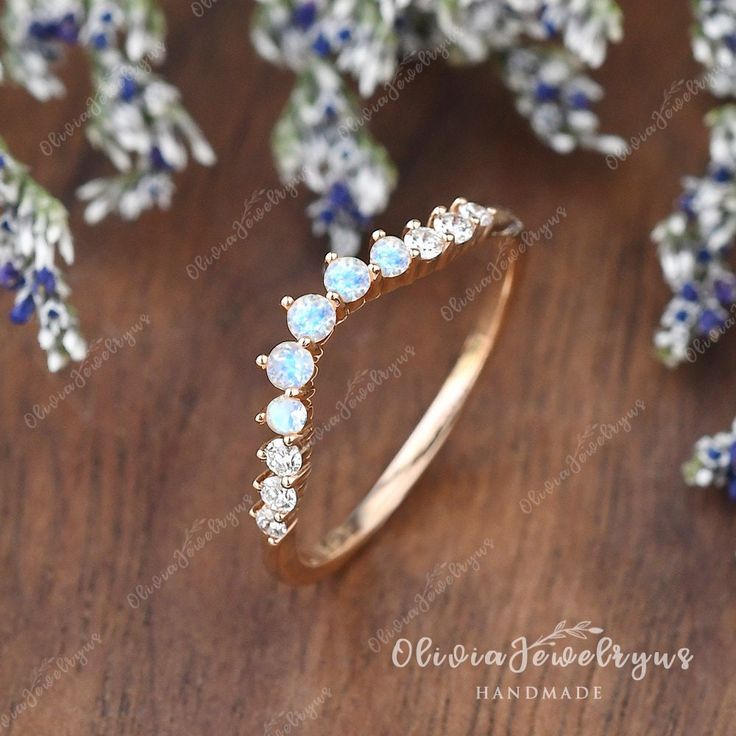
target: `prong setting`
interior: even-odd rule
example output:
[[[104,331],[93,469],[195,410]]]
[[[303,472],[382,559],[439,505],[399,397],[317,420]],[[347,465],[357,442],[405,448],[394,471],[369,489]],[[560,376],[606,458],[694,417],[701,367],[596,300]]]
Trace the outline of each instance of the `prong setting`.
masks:
[[[269,366],[270,354],[260,354],[255,361],[282,392],[255,416],[256,423],[269,426],[276,436],[259,447],[256,456],[268,467],[252,484],[261,496],[250,510],[269,545],[279,545],[297,524],[297,506],[311,472],[311,453],[314,435],[312,396],[324,343],[338,325],[367,302],[443,267],[458,253],[482,239],[479,234],[492,235],[490,226],[496,224],[495,211],[458,197],[450,207],[440,206],[433,209],[425,225],[418,219],[409,219],[399,237],[389,235],[382,229],[375,229],[370,236],[371,255],[369,264],[330,251],[324,258],[325,294],[308,294],[297,299],[287,295],[280,302],[287,315],[287,324],[293,337],[289,343],[281,343],[272,351],[274,358]],[[310,374],[307,364],[314,365]]]

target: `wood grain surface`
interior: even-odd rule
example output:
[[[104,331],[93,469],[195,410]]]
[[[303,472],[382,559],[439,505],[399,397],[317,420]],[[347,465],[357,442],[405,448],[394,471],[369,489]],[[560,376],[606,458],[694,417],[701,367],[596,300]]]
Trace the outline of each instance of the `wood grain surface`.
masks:
[[[252,359],[287,335],[278,299],[318,288],[324,244],[313,239],[303,212],[307,197],[288,198],[194,281],[185,266],[228,237],[247,200],[278,185],[267,144],[292,79],[255,56],[246,33],[252,5],[221,0],[198,19],[186,3],[165,2],[170,23],[167,73],[220,155],[215,169],[192,168],[180,179],[172,208],[128,224],[112,219],[95,228],[84,226],[73,189],[106,168],[79,133],[47,158],[38,143],[81,112],[88,90],[79,58],[68,69],[69,96],[42,107],[18,89],[1,88],[0,129],[17,155],[72,210],[78,257],[69,277],[89,339],[121,338],[145,317],[142,329],[31,430],[23,417],[73,381],[69,374],[47,376],[32,328],[4,328],[0,420],[0,717],[28,701],[27,690],[50,674],[53,682],[4,731],[21,735],[371,734],[560,736],[736,734],[734,510],[719,492],[684,488],[678,468],[697,436],[727,428],[736,409],[736,339],[727,339],[694,364],[670,373],[652,357],[651,334],[668,295],[648,232],[677,196],[680,176],[702,171],[708,150],[702,116],[715,102],[700,94],[614,172],[595,154],[554,155],[534,139],[489,67],[460,71],[434,64],[371,122],[401,168],[401,184],[380,224],[390,231],[459,194],[511,206],[534,232],[561,206],[567,215],[529,254],[528,268],[498,348],[449,442],[393,519],[343,573],[316,586],[295,590],[271,581],[260,563],[260,536],[239,505],[260,466],[253,453],[266,435],[251,419],[272,394]],[[416,354],[327,435],[318,452],[302,523],[316,534],[349,510],[379,473],[440,383],[474,307],[446,322],[439,308],[481,277],[485,263],[482,254],[366,309],[335,342],[324,364],[317,411],[324,420],[334,414],[350,383],[392,363],[409,345]],[[608,91],[601,111],[606,129],[630,137],[647,127],[671,83],[698,75],[688,44],[687,4],[624,1],[626,37],[597,76]],[[430,637],[438,648],[509,649],[516,638],[547,636],[561,620],[602,628],[624,651],[692,651],[690,669],[653,667],[637,682],[628,666],[538,666],[516,675],[506,667],[394,667],[390,656],[395,639]],[[645,408],[527,514],[520,501],[560,475],[581,438],[627,415],[639,400]],[[522,687],[600,687],[600,699],[478,699],[476,687]],[[136,595],[201,538],[211,520],[221,520],[216,534],[150,594]],[[568,637],[556,646],[592,647],[601,636]],[[486,544],[475,571],[450,565],[466,560]],[[410,613],[425,591],[439,591],[417,616]],[[404,616],[401,631],[372,641]]]

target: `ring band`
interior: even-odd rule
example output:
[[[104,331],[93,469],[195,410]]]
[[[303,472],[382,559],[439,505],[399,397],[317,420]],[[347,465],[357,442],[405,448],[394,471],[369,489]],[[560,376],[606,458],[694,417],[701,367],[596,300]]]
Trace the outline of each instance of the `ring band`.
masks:
[[[522,224],[509,210],[484,207],[458,197],[450,208],[434,208],[425,227],[416,219],[406,224],[402,239],[378,230],[373,233],[369,266],[359,259],[328,254],[325,260],[325,296],[310,293],[295,300],[285,296],[282,302],[294,341],[280,343],[267,355],[260,355],[255,363],[265,370],[272,384],[284,392],[255,417],[258,424],[265,424],[277,435],[260,448],[257,455],[268,467],[253,483],[262,498],[249,510],[264,535],[264,561],[275,577],[289,584],[308,584],[341,567],[385,522],[398,507],[443,444],[495,344],[512,289],[522,246],[507,255],[506,246],[520,236]],[[500,290],[491,290],[488,305],[483,304],[477,324],[466,339],[455,364],[428,409],[371,490],[346,519],[309,550],[300,550],[297,544],[297,511],[310,474],[314,432],[312,405],[317,365],[323,354],[322,346],[338,325],[367,302],[447,266],[457,255],[485,242],[499,246],[494,271],[504,277]]]

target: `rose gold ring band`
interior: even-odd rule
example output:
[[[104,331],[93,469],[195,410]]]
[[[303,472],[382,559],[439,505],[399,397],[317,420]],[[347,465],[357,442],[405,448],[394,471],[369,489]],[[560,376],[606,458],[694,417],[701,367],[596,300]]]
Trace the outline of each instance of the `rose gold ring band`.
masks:
[[[414,219],[405,226],[403,241],[410,249],[410,262],[403,274],[388,276],[396,261],[371,263],[369,288],[360,299],[346,302],[362,270],[353,263],[341,265],[339,282],[326,276],[326,284],[346,284],[344,294],[328,290],[326,297],[335,308],[336,325],[367,302],[442,268],[462,253],[483,244],[494,246],[494,256],[484,286],[488,286],[477,320],[447,378],[416,427],[370,491],[341,524],[331,530],[317,545],[302,549],[298,543],[298,511],[310,472],[314,425],[311,405],[318,364],[326,338],[297,336],[305,321],[289,320],[298,347],[286,348],[276,355],[277,348],[268,356],[259,356],[257,362],[281,386],[290,382],[308,357],[298,352],[301,347],[313,357],[314,369],[305,385],[286,389],[275,410],[261,412],[255,419],[282,436],[264,444],[257,456],[268,463],[269,469],[258,476],[253,486],[261,492],[261,499],[250,510],[264,534],[264,560],[269,570],[281,581],[291,584],[309,584],[335,571],[363,546],[399,506],[444,443],[496,343],[515,281],[520,278],[520,258],[526,247],[520,239],[521,223],[510,211],[499,208],[485,208],[458,198],[449,209],[440,206],[432,211],[426,227]],[[304,404],[305,413],[299,407],[286,417],[287,424],[307,414],[302,429],[287,433],[281,423],[283,404],[290,399]],[[385,256],[387,240],[399,250],[398,238],[388,238],[382,230],[372,234],[372,244],[382,243],[380,255]],[[430,230],[443,237],[441,253],[431,255],[439,247]],[[326,259],[327,270],[340,259],[330,253]],[[286,296],[282,303],[289,311],[297,302]],[[320,313],[302,309],[297,317]],[[292,459],[291,473],[282,467]],[[313,337],[322,337],[319,329]],[[423,243],[416,232],[430,244]]]

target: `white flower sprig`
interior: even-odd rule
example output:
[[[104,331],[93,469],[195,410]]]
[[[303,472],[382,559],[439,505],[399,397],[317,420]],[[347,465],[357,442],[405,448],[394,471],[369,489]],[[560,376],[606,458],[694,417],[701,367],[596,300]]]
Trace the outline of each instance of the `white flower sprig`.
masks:
[[[515,48],[507,54],[503,77],[510,89],[517,94],[517,110],[529,119],[533,131],[552,148],[559,153],[568,153],[579,147],[593,150],[606,154],[616,154],[624,148],[623,142],[619,137],[598,134],[599,120],[590,107],[604,96],[602,88],[582,72],[582,63],[577,57],[563,51],[553,52],[543,47]]]
[[[305,176],[307,186],[321,196],[319,202],[308,207],[317,231],[329,233],[332,249],[343,253],[356,252],[360,231],[368,228],[373,214],[384,208],[395,182],[394,168],[382,149],[361,123],[359,134],[352,128],[352,150],[345,154],[348,164],[324,152],[334,143],[334,126],[325,119],[325,112],[337,119],[358,109],[344,89],[340,74],[354,77],[361,97],[369,97],[382,85],[396,92],[392,85],[407,60],[418,59],[425,65],[441,57],[462,64],[477,63],[493,57],[501,62],[504,81],[515,94],[518,110],[530,120],[534,132],[557,151],[568,152],[579,147],[615,154],[624,148],[621,139],[598,134],[599,120],[591,108],[602,96],[602,89],[583,72],[586,67],[597,67],[604,61],[608,43],[621,39],[621,12],[612,0],[285,0],[260,0],[251,31],[254,43],[262,57],[291,69],[298,78],[275,138],[275,155],[281,175],[294,175],[293,159],[320,161],[320,177]],[[341,183],[341,194],[349,192],[352,216],[331,212],[330,200],[325,198],[325,181]],[[330,217],[340,224],[325,225],[317,219]]]
[[[97,114],[90,114],[87,135],[93,145],[105,152],[121,173],[115,177],[92,180],[78,189],[79,198],[90,201],[84,215],[88,222],[95,223],[113,211],[128,219],[136,218],[144,210],[157,205],[165,208],[169,206],[174,187],[171,173],[186,168],[189,148],[194,159],[205,166],[215,162],[215,155],[196,124],[181,104],[179,91],[153,73],[147,56],[131,64],[116,47],[95,53],[95,83],[101,93],[93,103],[98,107]]]
[[[732,97],[736,88],[736,4],[731,0],[695,0],[693,7],[696,22],[692,36],[692,45],[694,57],[707,69],[711,91],[716,95],[722,97]]]
[[[673,297],[664,313],[654,339],[659,356],[667,366],[674,367],[686,360],[691,343],[697,338],[717,338],[736,299],[736,278],[727,260],[736,228],[736,146],[733,134],[736,124],[736,106],[725,106],[712,111],[707,119],[711,127],[711,161],[708,168],[708,175],[702,178],[688,177],[684,180],[684,191],[679,201],[678,209],[655,227],[651,235],[657,246],[664,277],[673,292]]]
[[[710,131],[710,159],[705,177],[685,177],[677,209],[654,228],[651,239],[656,243],[664,276],[673,293],[654,336],[654,343],[662,362],[671,367],[696,359],[702,345],[708,346],[717,341],[733,323],[733,312],[736,307],[736,277],[729,261],[736,233],[736,104],[726,104],[710,112],[706,118]],[[692,34],[693,56],[706,67],[703,81],[715,96],[736,98],[736,3],[732,0],[695,0],[693,7],[695,22]],[[702,438],[696,443],[692,459],[683,466],[684,479],[690,484],[700,486],[728,486],[730,496],[736,500],[736,438],[733,431]]]
[[[389,194],[395,183],[395,173],[387,154],[358,124],[359,112],[339,75],[331,66],[315,60],[299,77],[291,99],[275,130],[274,145],[283,181],[302,181],[320,197],[309,205],[315,235],[328,234],[334,250],[342,255],[355,253],[359,248],[359,232],[365,228],[370,217],[386,207]]]
[[[12,158],[4,142],[0,138],[0,286],[16,295],[9,319],[16,324],[25,324],[36,314],[39,324],[38,343],[46,351],[49,371],[58,371],[71,359],[77,361],[84,359],[87,347],[78,329],[77,312],[66,302],[70,291],[56,262],[57,254],[67,266],[73,262],[74,255],[72,238],[68,226],[66,210],[60,202],[52,197],[32,179],[25,168]]]
[[[96,222],[109,213],[116,212],[126,218],[136,218],[142,211],[155,205],[168,207],[174,187],[172,173],[187,166],[187,147],[195,160],[209,166],[216,160],[213,151],[181,103],[179,91],[152,72],[152,66],[164,59],[164,19],[152,0],[9,0],[1,28],[7,46],[4,57],[8,75],[42,101],[63,94],[65,88],[53,71],[55,62],[62,60],[66,47],[80,45],[90,57],[95,91],[88,111],[86,132],[91,143],[107,155],[120,173],[110,178],[95,180],[80,188],[79,197],[90,201],[85,213],[88,222]]]
[[[154,0],[7,0],[0,24],[3,46],[0,79],[16,81],[42,102],[64,94],[64,85],[55,72],[68,47],[80,46],[90,58],[94,92],[88,99],[88,109],[82,117],[65,125],[66,137],[51,133],[40,149],[47,156],[85,120],[87,137],[94,147],[106,153],[119,173],[89,182],[79,188],[78,195],[89,202],[84,215],[91,224],[114,212],[130,220],[152,206],[168,207],[174,187],[173,173],[185,168],[189,155],[201,164],[211,165],[216,157],[198,127],[182,105],[178,90],[151,71],[164,57],[164,19]],[[0,250],[5,286],[16,291],[16,303],[10,318],[24,324],[36,312],[41,326],[39,341],[48,354],[49,369],[58,371],[69,359],[82,360],[86,349],[77,329],[77,318],[65,301],[68,290],[53,262],[55,248],[66,263],[71,263],[73,255],[65,208],[40,188],[4,149],[6,166],[2,172],[4,229],[0,234]]]
[[[720,432],[713,436],[703,436],[695,445],[692,458],[683,465],[683,472],[686,482],[691,485],[701,487],[713,486],[726,489],[728,496],[731,500],[736,501],[736,421],[735,419],[730,432]]]

